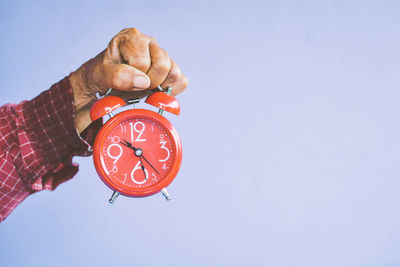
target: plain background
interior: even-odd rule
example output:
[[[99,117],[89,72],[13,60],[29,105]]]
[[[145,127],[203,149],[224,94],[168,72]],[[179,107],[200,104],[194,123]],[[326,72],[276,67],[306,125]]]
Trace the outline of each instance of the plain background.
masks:
[[[183,139],[184,158],[180,173],[169,189],[174,200],[166,202],[160,194],[144,199],[119,198],[113,207],[107,201],[111,193],[96,175],[91,158],[76,158],[81,170],[76,177],[53,192],[40,192],[28,198],[0,225],[0,267],[89,266],[316,266],[400,266],[400,260],[400,151],[399,103],[400,91],[400,4],[396,1],[1,1],[0,6],[0,90],[1,104],[33,98],[105,48],[110,39],[123,28],[134,27],[157,38],[191,80],[188,89],[178,97],[182,106],[181,116],[168,115]]]

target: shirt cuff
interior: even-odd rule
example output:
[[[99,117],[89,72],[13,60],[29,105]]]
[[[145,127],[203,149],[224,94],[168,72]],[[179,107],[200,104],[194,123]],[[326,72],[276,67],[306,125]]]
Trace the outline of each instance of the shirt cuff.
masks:
[[[28,190],[30,189],[32,193],[44,189],[54,190],[59,184],[68,180],[74,176],[78,170],[78,165],[72,162],[73,156],[91,156],[91,145],[94,138],[101,125],[97,123],[91,125],[85,131],[82,138],[74,126],[74,114],[73,95],[68,76],[30,101],[23,102],[18,106],[17,111],[20,115],[21,121],[20,123],[24,126],[26,134],[18,136],[20,144],[27,144],[20,148],[26,172],[21,175],[23,181]]]

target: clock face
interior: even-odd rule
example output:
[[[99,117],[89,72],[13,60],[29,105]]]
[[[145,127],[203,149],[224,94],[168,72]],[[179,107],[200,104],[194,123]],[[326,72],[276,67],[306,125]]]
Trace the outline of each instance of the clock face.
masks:
[[[162,116],[152,111],[136,109],[123,112],[110,119],[100,131],[96,138],[94,149],[94,158],[96,168],[104,182],[114,190],[129,196],[146,196],[157,192],[170,183],[176,175],[180,165],[181,159],[181,147],[179,138],[173,126]]]

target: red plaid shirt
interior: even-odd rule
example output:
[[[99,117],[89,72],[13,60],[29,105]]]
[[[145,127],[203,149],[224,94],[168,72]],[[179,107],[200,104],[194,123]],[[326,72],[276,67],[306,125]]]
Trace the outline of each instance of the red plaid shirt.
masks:
[[[76,155],[83,156],[91,156],[91,148],[88,143],[94,136],[94,126],[84,133],[85,140],[81,138],[74,126],[73,109],[73,94],[67,77],[30,101],[24,101],[18,104],[6,104],[0,108],[0,222],[4,220],[16,206],[31,194],[44,189],[53,190],[60,184],[72,178],[78,170],[78,165],[72,162],[72,157]]]

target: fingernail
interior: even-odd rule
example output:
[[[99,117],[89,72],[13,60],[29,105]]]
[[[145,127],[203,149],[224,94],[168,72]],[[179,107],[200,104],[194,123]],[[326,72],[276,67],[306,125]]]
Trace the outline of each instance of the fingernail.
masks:
[[[150,83],[149,78],[145,76],[141,75],[136,75],[133,80],[134,84],[134,87],[141,88],[143,88],[144,89],[149,87]]]

